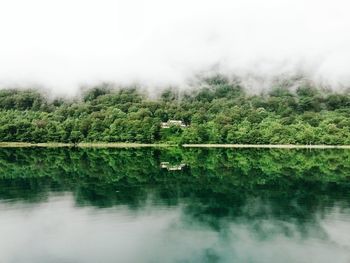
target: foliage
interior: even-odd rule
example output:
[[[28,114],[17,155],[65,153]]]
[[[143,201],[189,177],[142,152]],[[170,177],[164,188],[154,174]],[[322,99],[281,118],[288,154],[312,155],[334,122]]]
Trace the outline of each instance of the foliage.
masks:
[[[282,84],[273,88],[267,94],[255,95],[247,94],[239,84],[219,76],[205,80],[201,88],[185,92],[172,89],[165,90],[158,99],[151,100],[136,87],[113,89],[105,84],[86,91],[80,100],[67,100],[61,99],[49,100],[35,90],[0,90],[0,141],[27,142],[131,142],[152,143],[160,141],[174,143],[235,143],[258,144],[350,144],[350,94],[338,94],[320,90],[307,85],[301,85],[293,92]],[[161,123],[172,119],[184,121],[188,128],[179,128],[161,129]]]

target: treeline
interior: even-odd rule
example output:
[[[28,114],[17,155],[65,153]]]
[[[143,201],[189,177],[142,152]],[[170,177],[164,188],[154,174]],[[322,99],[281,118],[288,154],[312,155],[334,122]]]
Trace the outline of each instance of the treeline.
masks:
[[[153,99],[136,87],[114,89],[106,85],[98,86],[84,92],[80,99],[61,99],[49,100],[37,90],[0,90],[0,141],[7,142],[137,142],[146,143],[163,142],[176,143],[236,143],[259,144],[350,144],[350,93],[338,94],[318,89],[307,83],[303,83],[291,90],[288,83],[281,83],[272,87],[267,93],[256,95],[247,94],[242,86],[237,82],[232,82],[221,76],[203,80],[199,88],[184,92],[174,89],[165,89],[157,99]],[[161,128],[161,123],[169,120],[181,120],[188,127],[182,128],[175,125],[167,129]]]

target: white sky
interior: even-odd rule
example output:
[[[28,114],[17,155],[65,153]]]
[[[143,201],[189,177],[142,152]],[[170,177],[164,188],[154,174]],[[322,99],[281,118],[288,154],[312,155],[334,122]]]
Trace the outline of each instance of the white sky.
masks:
[[[244,77],[251,74],[267,78],[280,74],[292,74],[302,71],[315,80],[330,83],[336,88],[350,85],[350,0],[178,0],[174,1],[162,0],[0,0],[0,86],[39,84],[52,89],[56,93],[74,93],[81,84],[91,84],[101,81],[111,81],[125,84],[136,81],[146,85],[154,86],[173,84],[181,85],[196,73],[213,68],[223,73],[234,74]]]

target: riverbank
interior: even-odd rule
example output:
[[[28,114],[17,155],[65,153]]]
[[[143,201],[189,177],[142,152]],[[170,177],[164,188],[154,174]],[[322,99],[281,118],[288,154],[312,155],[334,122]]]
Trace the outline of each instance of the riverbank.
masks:
[[[130,148],[153,147],[175,147],[177,146],[187,148],[268,148],[291,149],[350,149],[350,145],[303,145],[281,144],[260,144],[262,145],[254,144],[186,144],[180,145],[160,143],[151,144],[135,143],[80,143],[76,144],[68,143],[38,143],[16,142],[0,142],[0,148],[10,148],[33,147],[49,147],[53,148],[57,147],[68,147],[91,148]]]
[[[11,148],[32,147],[51,147],[53,148],[58,147],[56,148],[63,147],[69,147],[90,148],[130,148],[151,147],[170,147],[175,145],[165,144],[153,144],[131,143],[80,143],[76,144],[70,143],[38,143],[16,142],[0,142],[0,148]]]
[[[183,147],[190,148],[280,148],[291,149],[295,148],[300,149],[350,149],[350,145],[307,145],[285,144],[185,144],[181,146]]]

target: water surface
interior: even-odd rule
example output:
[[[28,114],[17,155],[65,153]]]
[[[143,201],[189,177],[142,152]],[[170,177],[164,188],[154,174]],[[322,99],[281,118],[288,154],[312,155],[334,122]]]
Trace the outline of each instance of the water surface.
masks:
[[[223,262],[350,262],[350,150],[232,149],[72,149],[16,148],[12,149],[0,149],[0,262],[36,262]]]

